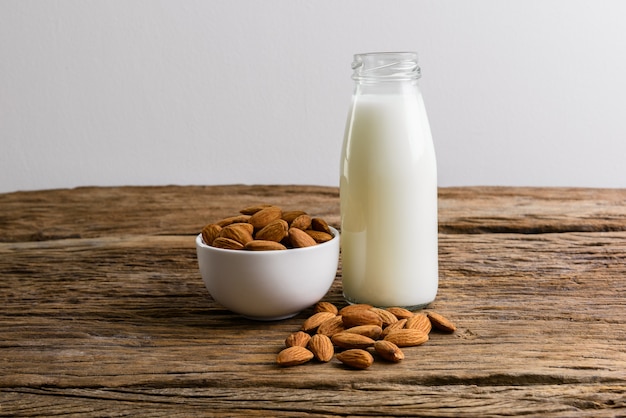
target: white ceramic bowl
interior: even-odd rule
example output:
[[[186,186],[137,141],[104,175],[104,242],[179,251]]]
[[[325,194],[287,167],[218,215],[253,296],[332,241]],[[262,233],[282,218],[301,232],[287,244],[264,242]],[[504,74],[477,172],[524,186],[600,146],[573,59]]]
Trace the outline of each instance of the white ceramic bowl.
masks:
[[[204,243],[200,233],[196,238],[196,247],[200,272],[205,285],[213,299],[228,309],[251,319],[264,320],[277,320],[291,317],[322,299],[330,288],[336,276],[339,256],[339,232],[331,227],[334,238],[327,242],[304,248],[273,251],[250,251],[221,249],[209,246]]]

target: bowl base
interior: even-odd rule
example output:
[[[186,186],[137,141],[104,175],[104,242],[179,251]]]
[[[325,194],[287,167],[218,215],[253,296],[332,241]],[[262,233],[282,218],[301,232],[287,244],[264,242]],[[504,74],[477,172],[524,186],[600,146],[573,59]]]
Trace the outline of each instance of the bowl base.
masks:
[[[244,318],[252,320],[261,321],[276,321],[291,318],[295,316],[301,312],[299,310],[298,312],[290,313],[290,314],[273,317],[259,317],[246,315],[242,315]]]

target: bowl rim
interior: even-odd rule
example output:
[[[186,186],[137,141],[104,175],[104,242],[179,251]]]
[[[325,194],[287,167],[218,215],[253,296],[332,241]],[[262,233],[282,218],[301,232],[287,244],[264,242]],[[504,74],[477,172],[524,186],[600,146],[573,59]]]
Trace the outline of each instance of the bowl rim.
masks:
[[[262,251],[246,251],[231,249],[225,249],[211,246],[203,242],[202,233],[199,233],[196,237],[196,245],[200,248],[218,252],[222,252],[226,254],[246,254],[259,256],[273,254],[283,254],[297,252],[313,251],[322,247],[330,245],[340,238],[340,233],[336,228],[329,226],[333,235],[332,239],[323,243],[319,243],[313,246],[298,248],[289,248],[286,250]]]

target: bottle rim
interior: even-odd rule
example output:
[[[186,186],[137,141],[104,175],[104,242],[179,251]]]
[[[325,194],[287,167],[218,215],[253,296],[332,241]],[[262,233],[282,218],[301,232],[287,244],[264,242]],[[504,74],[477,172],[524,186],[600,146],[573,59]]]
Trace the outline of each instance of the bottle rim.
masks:
[[[421,78],[421,70],[418,64],[418,55],[414,52],[371,52],[355,54],[352,64],[353,73],[352,78],[357,81],[370,81],[374,82],[387,81],[398,81],[415,80]]]

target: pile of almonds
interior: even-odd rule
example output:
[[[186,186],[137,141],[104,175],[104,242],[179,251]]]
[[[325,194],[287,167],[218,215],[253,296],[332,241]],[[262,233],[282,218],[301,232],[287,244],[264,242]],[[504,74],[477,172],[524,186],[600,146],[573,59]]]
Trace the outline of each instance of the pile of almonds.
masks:
[[[443,316],[432,311],[415,313],[403,308],[395,307],[384,309],[365,304],[348,305],[340,310],[333,304],[328,302],[318,302],[314,308],[314,314],[304,321],[300,330],[293,333],[286,338],[285,343],[286,348],[279,353],[276,360],[278,365],[287,367],[306,363],[314,358],[320,362],[330,362],[334,356],[346,366],[357,369],[365,369],[373,364],[374,358],[370,349],[379,357],[389,362],[398,362],[405,358],[401,348],[421,345],[429,340],[429,334],[433,328],[449,333],[456,331],[456,326]]]
[[[301,210],[283,211],[280,207],[273,205],[257,205],[242,209],[238,215],[232,216],[207,225],[201,230],[204,243],[211,246],[224,249],[262,251],[308,247],[331,240],[333,235],[326,221],[318,217],[313,217]]]

